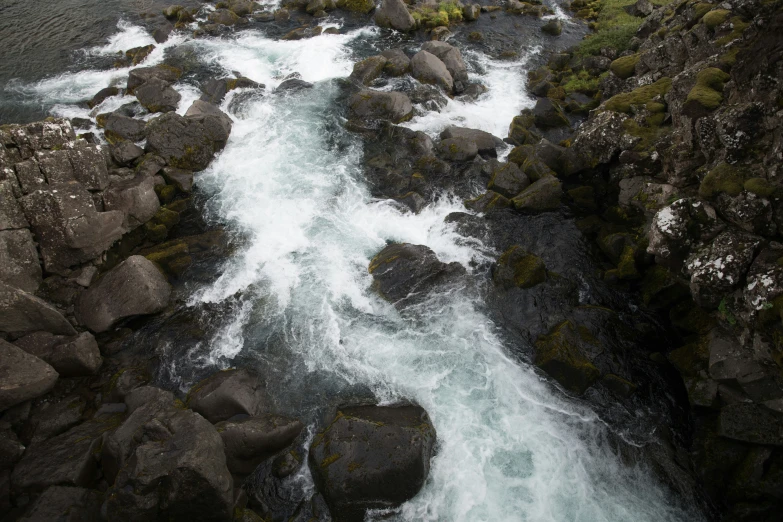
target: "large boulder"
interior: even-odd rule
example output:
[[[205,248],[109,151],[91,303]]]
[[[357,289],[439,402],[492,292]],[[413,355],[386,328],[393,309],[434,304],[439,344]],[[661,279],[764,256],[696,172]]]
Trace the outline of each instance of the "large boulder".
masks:
[[[222,149],[226,144],[230,135],[233,123],[230,117],[219,109],[215,104],[202,100],[195,100],[185,113],[185,117],[191,120],[197,121],[201,123],[206,131],[209,138],[214,142],[217,149]]]
[[[520,211],[533,212],[537,212],[557,210],[560,206],[562,197],[562,184],[555,176],[546,176],[533,183],[522,192],[511,200],[515,208]]]
[[[204,116],[184,117],[171,112],[150,121],[147,125],[147,149],[164,158],[170,166],[178,168],[196,171],[204,170],[209,164],[216,152],[222,149],[227,138],[225,120],[220,117],[210,117]]]
[[[130,457],[120,469],[107,495],[106,512],[109,520],[188,520],[223,521],[231,519],[233,503],[233,480],[226,466],[222,440],[216,429],[200,415],[191,411],[171,407],[157,412],[154,417],[139,425],[128,442]],[[138,408],[126,422],[139,413]]]
[[[529,289],[547,280],[547,271],[542,259],[518,246],[514,245],[501,255],[493,271],[493,280],[495,284],[506,289],[513,288]]]
[[[67,143],[64,147],[73,168],[73,173],[74,179],[82,184],[87,190],[94,191],[99,191],[104,189],[108,184],[108,173],[104,146],[98,145],[86,145],[83,140],[80,140]]]
[[[455,162],[472,160],[477,156],[479,151],[475,141],[465,137],[460,136],[450,138],[442,139],[437,148],[440,156],[445,160]]]
[[[129,231],[141,226],[153,218],[160,208],[160,201],[155,191],[156,178],[137,175],[136,177],[113,184],[103,194],[104,206],[106,211],[121,211],[125,217],[123,227]]]
[[[382,52],[381,55],[387,59],[384,70],[388,75],[395,77],[404,75],[410,71],[410,59],[402,49],[395,48],[397,49],[389,49]]]
[[[381,75],[387,63],[387,58],[381,55],[372,56],[354,64],[354,65],[350,78],[364,85],[368,85],[371,83]]]
[[[539,98],[533,110],[535,125],[539,128],[543,130],[569,126],[569,121],[562,110],[550,98]]]
[[[140,103],[151,112],[166,112],[175,111],[182,96],[167,82],[156,78],[152,78],[135,89],[135,94]]]
[[[217,423],[216,427],[223,441],[225,450],[228,469],[235,475],[245,476],[253,472],[260,463],[287,447],[296,439],[303,429],[302,423],[297,420],[277,415],[267,414],[259,416],[249,416]]]
[[[455,82],[462,82],[464,87],[468,79],[467,67],[459,49],[445,42],[438,41],[425,42],[422,46],[422,50],[429,52],[439,58],[444,64]]]
[[[507,198],[513,198],[520,193],[530,185],[530,181],[526,174],[513,162],[508,162],[498,165],[492,172],[491,178],[487,186],[488,190],[494,191]]]
[[[370,262],[369,271],[374,280],[373,286],[383,298],[395,303],[427,292],[436,286],[452,280],[465,272],[464,268],[457,262],[447,264],[440,261],[432,250],[425,246],[402,243],[389,245],[379,252]]]
[[[120,320],[135,316],[152,314],[162,311],[168,304],[171,293],[171,288],[166,279],[153,262],[139,255],[130,257],[107,273],[85,291],[77,301],[74,312],[77,320],[95,332],[105,332]]]
[[[381,6],[376,11],[374,19],[376,24],[381,27],[391,28],[396,30],[406,32],[415,28],[416,24],[415,20],[408,10],[406,4],[401,0],[382,0]]]
[[[388,509],[396,507],[415,496],[427,478],[436,440],[436,431],[425,410],[415,405],[398,406],[362,406],[341,408],[333,421],[313,441],[309,454],[309,463],[314,480],[327,503],[334,519],[347,522],[363,521],[367,509]]]
[[[135,161],[144,155],[143,149],[131,141],[125,140],[121,140],[111,146],[110,151],[112,157],[119,165],[126,166],[132,166]]]
[[[191,388],[187,398],[187,405],[208,420],[214,423],[227,420],[236,415],[256,415],[262,413],[268,403],[262,384],[256,375],[245,369],[233,369],[219,372],[201,381]]]
[[[18,288],[13,287],[0,282],[0,332],[6,332],[18,335],[41,330],[63,335],[72,335],[76,333],[72,325],[55,307],[43,300]]]
[[[112,143],[118,143],[124,140],[128,140],[132,142],[137,142],[143,140],[145,136],[146,122],[139,119],[132,118],[117,112],[113,112],[103,117],[99,117],[99,122],[102,122],[106,139]]]
[[[19,229],[15,230],[0,230],[0,281],[30,293],[35,293],[42,281],[42,274],[37,251],[32,235],[28,229]]]
[[[37,190],[20,199],[25,214],[38,241],[45,268],[47,272],[60,273],[72,266],[92,260],[104,253],[124,233],[122,212],[97,212],[91,195],[80,182],[72,181],[49,188]]]
[[[399,123],[408,120],[413,114],[413,108],[409,99],[405,94],[396,92],[383,92],[371,90],[363,90],[349,97],[349,108],[351,119],[369,123],[384,120]]]
[[[445,64],[436,56],[426,51],[422,50],[417,53],[411,60],[411,75],[422,83],[433,84],[442,87],[445,91],[450,93],[453,89],[454,85],[454,81]]]
[[[182,71],[172,67],[164,65],[159,65],[152,67],[146,67],[133,69],[130,71],[126,88],[128,93],[132,94],[136,88],[142,85],[151,79],[155,78],[169,83],[173,83],[181,77]]]
[[[15,405],[37,397],[49,391],[54,385],[58,377],[57,372],[47,363],[11,344],[0,339],[0,412],[5,410]]]
[[[61,377],[81,377],[96,374],[102,363],[102,359],[98,345],[94,337],[88,332],[83,332],[77,336],[69,337],[55,336],[47,332],[38,332],[28,335],[16,341],[14,344],[51,365]]]
[[[75,487],[61,486],[51,486],[40,495],[27,510],[22,518],[18,519],[19,522],[35,522],[52,521],[75,522],[97,522],[101,521],[100,510],[104,498],[98,491]]]
[[[463,138],[471,140],[476,144],[479,154],[493,156],[497,156],[497,147],[503,146],[503,141],[499,138],[485,131],[463,127],[450,126],[440,133],[441,139],[456,138]]]

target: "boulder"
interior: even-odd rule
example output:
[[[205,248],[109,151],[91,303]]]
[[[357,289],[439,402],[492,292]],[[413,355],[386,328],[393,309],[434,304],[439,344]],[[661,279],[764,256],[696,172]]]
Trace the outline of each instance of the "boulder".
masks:
[[[192,191],[193,181],[193,174],[190,170],[179,169],[172,167],[164,167],[162,173],[162,174],[166,182],[176,187],[180,192],[189,193]]]
[[[232,26],[239,22],[240,18],[239,16],[230,10],[226,9],[217,9],[209,14],[208,19],[210,23],[215,24],[227,26]]]
[[[363,521],[367,509],[391,509],[414,497],[419,491],[427,478],[436,440],[436,431],[424,409],[414,405],[397,406],[364,406],[340,408],[336,417],[313,441],[309,454],[309,465],[317,486],[327,503],[334,519],[349,522]]]
[[[72,335],[76,333],[71,324],[54,306],[39,298],[18,288],[0,282],[0,332],[6,332],[18,335],[41,330],[63,335]]]
[[[514,245],[501,255],[493,271],[493,280],[495,284],[503,288],[517,288],[528,289],[546,281],[547,277],[546,267],[540,257],[526,251],[518,245]]]
[[[353,70],[349,78],[367,86],[381,75],[387,63],[387,59],[381,55],[372,56],[354,64]]]
[[[533,114],[535,121],[535,125],[539,128],[543,130],[569,126],[570,124],[568,119],[560,108],[548,98],[539,98],[533,110]]]
[[[625,130],[624,123],[628,116],[612,111],[604,111],[589,119],[580,126],[578,134],[573,143],[572,148],[580,155],[591,163],[608,163],[621,152],[633,148],[637,141]]]
[[[137,255],[130,257],[97,280],[78,298],[74,312],[77,320],[95,332],[105,332],[119,321],[126,318],[157,313],[167,307],[171,293],[171,289],[166,279],[152,262],[141,256]]]
[[[438,145],[438,152],[441,157],[448,161],[469,161],[475,158],[478,154],[478,148],[476,142],[466,137],[461,136],[443,139]]]
[[[401,76],[410,72],[410,58],[406,55],[402,49],[389,49],[382,52],[381,55],[387,59],[384,70],[387,74],[394,77]]]
[[[106,87],[97,92],[90,101],[87,102],[88,107],[92,109],[99,105],[109,97],[116,96],[120,94],[120,89],[116,87]]]
[[[530,181],[526,174],[513,162],[507,162],[500,165],[492,171],[492,176],[487,186],[488,190],[491,190],[500,194],[507,198],[512,198],[519,194],[530,185]]]
[[[422,50],[426,51],[434,55],[443,62],[455,82],[462,82],[464,86],[468,80],[467,67],[459,49],[445,42],[435,41],[425,42],[422,46]]]
[[[125,395],[123,400],[128,408],[129,415],[139,408],[145,406],[152,405],[156,408],[163,408],[175,404],[175,398],[172,392],[152,386],[140,386],[133,389]]]
[[[162,157],[170,166],[195,171],[204,170],[209,164],[216,152],[222,149],[225,144],[226,133],[225,120],[214,116],[184,117],[172,112],[150,121],[147,125],[147,149]]]
[[[485,131],[463,127],[450,126],[440,133],[441,139],[456,138],[465,138],[471,140],[476,144],[479,154],[490,156],[497,156],[497,147],[504,145],[502,140]]]
[[[396,92],[383,92],[371,90],[363,90],[349,97],[349,110],[351,118],[369,123],[380,120],[385,120],[398,123],[408,120],[413,114],[413,108],[409,98],[404,94]]]
[[[115,183],[103,192],[104,209],[108,211],[118,211],[123,213],[124,217],[123,225],[124,229],[130,231],[144,224],[153,218],[160,208],[160,201],[155,191],[156,180],[152,177],[146,177],[142,175],[138,175],[133,178]]]
[[[104,117],[98,117],[103,126],[106,138],[111,143],[121,143],[124,139],[133,142],[137,142],[143,140],[145,136],[146,122],[142,120],[133,118],[113,111]]]
[[[653,13],[654,7],[650,0],[639,0],[634,4],[626,7],[626,11],[633,16],[642,17],[646,17]]]
[[[13,286],[29,293],[35,293],[42,282],[42,274],[37,251],[32,235],[28,229],[19,229],[15,230],[0,230],[0,282]]]
[[[462,16],[465,21],[469,22],[478,20],[481,10],[481,4],[473,4],[471,5],[464,5],[462,9]]]
[[[376,24],[380,27],[384,27],[393,29],[404,32],[410,31],[414,29],[416,25],[416,21],[410,13],[402,0],[382,0],[380,7],[376,11],[374,19]]]
[[[74,522],[97,522],[101,521],[100,510],[104,498],[98,491],[75,487],[61,486],[50,486],[30,506],[23,517],[17,520],[21,522],[36,522],[51,521]]]
[[[298,78],[289,78],[280,83],[274,92],[297,92],[306,89],[312,88],[314,84],[305,81]]]
[[[779,413],[770,410],[759,404],[738,402],[723,407],[720,412],[718,433],[723,437],[748,443],[778,446],[783,446],[783,420]]]
[[[53,387],[58,377],[57,372],[47,363],[11,344],[0,339],[0,412],[4,411],[13,406],[43,395]]]
[[[399,302],[427,292],[437,285],[443,284],[465,273],[465,269],[457,262],[447,264],[440,261],[432,250],[422,245],[413,245],[404,243],[389,245],[379,252],[370,262],[369,271],[373,278],[373,286],[384,299],[393,302]]]
[[[37,163],[33,158],[14,164],[14,170],[23,194],[28,194],[46,186],[46,180]]]
[[[118,165],[127,166],[132,166],[133,163],[144,155],[143,149],[132,142],[127,140],[122,140],[110,146],[110,152],[112,157]]]
[[[182,71],[173,67],[162,65],[151,67],[144,67],[130,70],[126,89],[128,93],[132,94],[136,88],[142,85],[152,78],[155,78],[170,83],[177,81],[182,76]]]
[[[226,466],[222,440],[214,427],[200,415],[191,411],[172,407],[158,412],[134,431],[129,442],[130,457],[120,469],[112,487],[108,490],[106,510],[108,520],[188,520],[223,521],[231,519],[233,504],[233,480]],[[138,409],[124,422],[128,422],[142,410]]]
[[[44,190],[38,190],[19,199],[38,242],[46,272],[59,273],[72,266],[90,261],[104,253],[125,232],[122,226],[124,217],[121,212],[97,212],[92,197],[82,184],[74,181]]]
[[[51,365],[61,377],[80,377],[94,375],[102,365],[102,359],[98,345],[91,333],[84,332],[74,337],[66,338],[55,336],[47,332],[37,332],[24,337],[16,341],[15,345],[21,348]]]
[[[27,228],[29,225],[18,203],[14,194],[14,183],[8,180],[0,181],[0,231],[24,228]]]
[[[562,33],[563,25],[560,19],[551,19],[541,27],[541,31],[552,36],[558,36]]]
[[[200,122],[204,127],[209,138],[214,142],[217,149],[222,149],[226,144],[231,132],[233,122],[229,116],[223,112],[214,104],[201,100],[195,100],[185,113],[186,118]]]
[[[511,207],[511,203],[509,199],[502,195],[489,189],[488,191],[475,198],[465,201],[465,207],[476,212],[485,213],[494,210],[499,210]]]
[[[216,427],[223,441],[228,469],[235,475],[246,476],[253,472],[260,463],[292,444],[301,432],[303,428],[302,423],[297,420],[273,414],[268,414],[260,416],[251,416],[217,423]]]
[[[532,184],[521,193],[511,200],[514,208],[520,211],[536,212],[557,210],[560,206],[562,195],[562,188],[561,183],[555,176],[545,176]]]
[[[375,7],[375,2],[372,0],[338,0],[335,4],[339,7],[346,10],[358,13],[367,14],[371,12]]]
[[[151,112],[166,112],[175,111],[182,96],[177,91],[173,89],[169,83],[163,80],[156,78],[151,78],[143,84],[135,89],[134,93],[141,104]]]
[[[433,54],[423,50],[418,52],[411,60],[411,75],[415,78],[423,83],[432,84],[442,87],[445,91],[450,93],[453,89],[454,81],[451,75],[443,62]]]
[[[248,0],[233,0],[229,2],[231,11],[237,15],[241,17],[250,15],[253,11],[255,2],[252,2]]]
[[[723,230],[724,225],[717,217],[715,210],[709,204],[694,198],[682,198],[658,211],[653,218],[650,228],[647,252],[656,257],[656,262],[666,267],[680,269],[683,262],[689,255],[694,246],[702,242],[709,242]]]
[[[570,321],[566,321],[556,327],[547,335],[540,337],[535,344],[535,356],[534,363],[568,390],[578,394],[584,393],[600,376],[600,372],[582,348],[582,344],[596,342],[590,334],[585,334],[581,328]]]
[[[61,434],[80,423],[86,407],[86,401],[78,396],[71,396],[56,402],[52,401],[41,401],[33,407],[27,424],[22,435],[29,437],[31,445]]]
[[[194,385],[189,392],[186,403],[192,409],[213,423],[227,420],[236,415],[257,415],[263,412],[268,402],[262,384],[256,375],[245,369],[232,369],[218,372]]]

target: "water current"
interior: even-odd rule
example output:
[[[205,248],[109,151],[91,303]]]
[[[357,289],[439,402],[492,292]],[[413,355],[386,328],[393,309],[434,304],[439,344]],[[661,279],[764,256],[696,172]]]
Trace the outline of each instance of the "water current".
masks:
[[[438,432],[438,448],[426,486],[393,517],[405,521],[671,521],[697,518],[663,488],[644,465],[629,466],[605,444],[608,427],[586,405],[569,399],[525,362],[516,358],[483,308],[473,285],[436,295],[402,313],[373,293],[367,268],[372,257],[390,241],[429,245],[442,261],[462,263],[470,272],[477,262],[498,255],[480,243],[463,237],[443,218],[465,207],[446,193],[417,215],[371,196],[363,178],[361,141],[344,130],[336,101],[340,93],[336,79],[348,76],[355,60],[389,46],[372,27],[296,41],[268,39],[260,28],[240,31],[229,37],[194,39],[179,35],[157,49],[143,65],[158,63],[168,49],[189,50],[207,67],[237,73],[267,85],[263,95],[244,90],[231,91],[221,107],[235,120],[228,146],[207,170],[197,175],[196,184],[206,201],[207,218],[224,223],[244,240],[213,284],[191,290],[187,307],[242,298],[215,336],[168,363],[167,372],[176,377],[188,365],[228,367],[240,358],[254,362],[269,375],[276,401],[285,412],[299,413],[314,424],[318,404],[358,389],[385,403],[412,399],[427,409]],[[516,61],[495,61],[474,51],[467,56],[472,71],[490,90],[475,102],[450,101],[445,110],[417,117],[405,125],[435,136],[448,124],[480,128],[504,137],[513,116],[533,102],[523,89],[529,50]],[[112,97],[91,114],[74,104],[128,74],[128,69],[76,71],[13,87],[27,99],[41,101],[56,115],[91,117],[133,99]],[[151,42],[142,28],[122,21],[107,43],[84,52],[105,55]],[[294,71],[315,88],[290,94],[273,94],[274,87]],[[182,113],[199,93],[195,85],[180,83]]]

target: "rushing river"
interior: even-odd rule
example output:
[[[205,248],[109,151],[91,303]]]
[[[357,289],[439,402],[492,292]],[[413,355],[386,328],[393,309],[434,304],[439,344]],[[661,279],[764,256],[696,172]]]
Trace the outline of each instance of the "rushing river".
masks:
[[[482,307],[477,290],[470,285],[446,295],[437,295],[401,313],[373,293],[367,268],[372,257],[390,241],[428,245],[442,261],[462,263],[470,272],[477,262],[498,255],[481,244],[465,238],[443,220],[449,213],[465,210],[460,202],[445,195],[418,214],[403,211],[391,202],[372,199],[361,174],[362,142],[343,129],[336,101],[340,89],[335,79],[348,76],[355,61],[391,45],[371,26],[336,35],[328,34],[296,42],[267,39],[260,29],[244,30],[226,38],[190,39],[180,35],[156,49],[144,65],[161,62],[166,48],[192,52],[205,66],[241,74],[267,86],[264,95],[232,90],[221,107],[235,120],[228,146],[206,171],[197,175],[197,188],[207,199],[206,214],[242,236],[243,242],[214,284],[191,290],[187,306],[238,300],[232,317],[222,325],[218,334],[166,363],[173,380],[190,365],[227,367],[237,360],[258,365],[282,411],[302,416],[314,425],[320,407],[352,394],[371,395],[384,403],[409,398],[427,409],[438,431],[438,447],[429,479],[420,494],[405,505],[395,519],[411,521],[660,521],[696,519],[643,466],[629,467],[606,444],[606,426],[587,406],[566,398],[529,366],[515,357]],[[477,102],[450,101],[445,110],[414,119],[406,125],[436,136],[447,123],[480,128],[504,137],[513,116],[533,103],[524,90],[527,52],[516,61],[496,62],[474,51],[467,56],[473,72],[490,88]],[[88,112],[74,105],[127,73],[127,69],[72,72],[33,83],[16,83],[15,90],[27,100],[39,100],[57,115],[88,116]],[[143,29],[123,21],[108,43],[85,51],[100,56],[151,42]],[[294,71],[316,87],[296,93],[273,94],[274,87]],[[198,96],[197,86],[181,83],[180,113]],[[132,99],[109,99],[94,113],[108,111]]]

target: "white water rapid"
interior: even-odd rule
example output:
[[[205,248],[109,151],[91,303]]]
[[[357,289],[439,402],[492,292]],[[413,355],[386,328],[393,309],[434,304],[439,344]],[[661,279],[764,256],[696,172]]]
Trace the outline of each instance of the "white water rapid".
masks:
[[[692,520],[694,515],[680,509],[646,469],[626,466],[604,443],[606,426],[586,407],[562,397],[530,367],[513,358],[469,290],[434,297],[403,314],[374,294],[367,268],[372,257],[390,241],[428,245],[443,262],[457,261],[471,271],[470,261],[495,254],[461,236],[443,220],[450,212],[466,211],[460,202],[444,197],[416,215],[369,196],[361,171],[361,141],[345,132],[334,109],[338,88],[330,79],[348,76],[355,60],[356,45],[372,46],[378,35],[370,28],[339,35],[324,35],[300,41],[274,41],[251,29],[229,38],[176,41],[170,45],[190,45],[202,61],[266,84],[264,97],[233,90],[222,105],[235,121],[228,145],[207,170],[196,175],[198,189],[209,196],[208,213],[246,238],[215,283],[191,295],[190,305],[227,300],[241,291],[243,306],[217,337],[198,349],[197,363],[228,367],[237,355],[267,359],[265,339],[277,339],[274,350],[286,352],[291,371],[310,372],[315,378],[331,382],[330,391],[362,385],[384,402],[410,398],[427,409],[437,429],[438,446],[428,481],[418,496],[404,505],[393,520],[454,522],[555,521],[599,522]],[[445,111],[413,119],[408,126],[435,135],[447,124],[477,127],[504,136],[512,117],[531,102],[524,90],[524,62],[497,62],[478,56],[489,91],[476,104],[451,101]],[[31,87],[66,104],[83,92],[94,93],[122,70],[69,75]],[[273,88],[294,71],[316,88],[293,94],[273,94]],[[109,100],[101,111],[121,102]],[[59,113],[73,115],[59,105]],[[183,93],[196,88],[179,86]],[[123,41],[124,48],[139,44]]]

